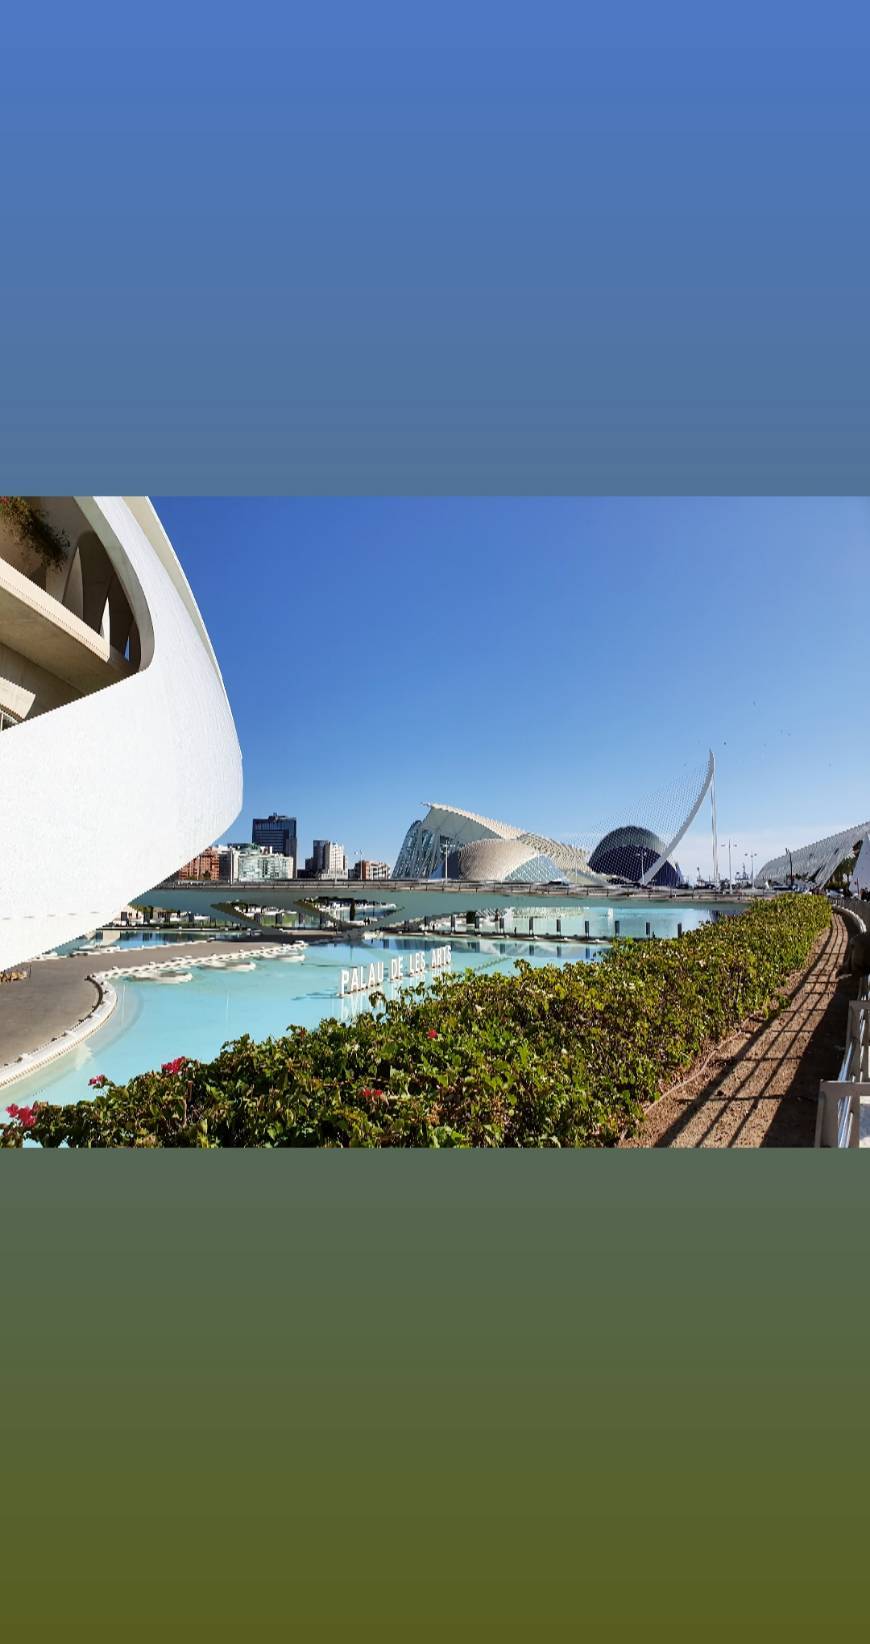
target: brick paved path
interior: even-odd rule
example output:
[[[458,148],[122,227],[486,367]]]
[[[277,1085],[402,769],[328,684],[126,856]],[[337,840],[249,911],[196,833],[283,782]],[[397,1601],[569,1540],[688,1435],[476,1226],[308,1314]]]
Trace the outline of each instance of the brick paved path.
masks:
[[[820,939],[805,971],[790,979],[785,1008],[767,1024],[752,1017],[714,1053],[709,1063],[686,1083],[667,1093],[650,1110],[639,1135],[622,1144],[628,1146],[720,1147],[813,1146],[819,1080],[836,1076],[844,1050],[848,1001],[857,993],[857,978],[840,976],[848,937],[843,921],[835,916],[831,930]]]

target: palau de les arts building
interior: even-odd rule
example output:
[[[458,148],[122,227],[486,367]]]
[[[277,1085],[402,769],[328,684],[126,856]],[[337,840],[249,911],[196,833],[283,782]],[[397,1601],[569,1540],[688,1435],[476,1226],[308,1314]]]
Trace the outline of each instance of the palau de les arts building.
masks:
[[[147,497],[0,498],[0,970],[30,959],[99,926],[226,831],[241,810],[243,761],[216,657],[184,572]]]

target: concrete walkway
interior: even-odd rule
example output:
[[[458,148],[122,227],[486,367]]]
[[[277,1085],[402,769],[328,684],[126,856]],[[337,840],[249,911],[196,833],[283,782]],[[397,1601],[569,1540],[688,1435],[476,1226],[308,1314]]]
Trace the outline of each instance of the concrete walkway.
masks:
[[[99,1003],[99,990],[89,975],[105,970],[138,968],[148,963],[237,954],[240,947],[256,948],[259,936],[245,933],[242,941],[173,941],[163,946],[154,941],[143,948],[126,948],[114,943],[87,953],[34,962],[21,968],[30,971],[25,979],[0,985],[0,1067],[34,1051],[86,1018]],[[261,945],[272,946],[277,940],[272,932],[263,932]],[[287,941],[296,940],[287,933]]]
[[[813,1147],[820,1079],[836,1077],[845,1044],[848,1002],[857,995],[858,977],[842,976],[848,933],[842,920],[835,917],[831,929],[819,939],[807,967],[788,980],[785,1008],[767,1022],[751,1017],[717,1049],[692,1077],[665,1094],[649,1111],[639,1134],[621,1145],[639,1147]]]
[[[92,1012],[99,1002],[100,994],[95,983],[87,979],[87,973],[100,967],[91,957],[83,969],[78,959],[39,962],[31,965],[29,978],[0,985],[0,1066],[15,1060],[21,1055],[33,1052],[51,1039],[79,1023]]]

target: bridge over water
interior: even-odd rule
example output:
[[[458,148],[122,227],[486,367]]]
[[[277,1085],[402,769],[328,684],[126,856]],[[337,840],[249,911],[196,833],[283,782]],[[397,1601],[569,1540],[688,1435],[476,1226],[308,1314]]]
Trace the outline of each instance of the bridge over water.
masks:
[[[253,916],[249,910],[315,912],[331,918],[328,905],[337,902],[366,907],[380,910],[374,916],[383,928],[421,921],[428,923],[455,915],[512,910],[526,915],[572,913],[628,905],[633,911],[674,905],[733,912],[764,893],[662,888],[619,885],[591,888],[587,885],[526,883],[521,881],[479,882],[460,880],[383,880],[365,881],[296,879],[234,882],[206,881],[166,882],[140,895],[136,903],[169,911],[198,914],[243,925]]]

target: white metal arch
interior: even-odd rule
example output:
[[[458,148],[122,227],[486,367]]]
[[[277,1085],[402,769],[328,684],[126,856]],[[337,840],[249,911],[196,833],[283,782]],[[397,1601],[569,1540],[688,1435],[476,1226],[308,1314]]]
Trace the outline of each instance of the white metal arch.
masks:
[[[651,866],[643,874],[639,882],[642,887],[649,884],[663,865],[671,856],[685,835],[698,813],[706,795],[711,789],[715,775],[715,756],[710,749],[708,763],[701,787],[692,807],[680,827]],[[716,876],[718,882],[718,873],[716,869]]]

